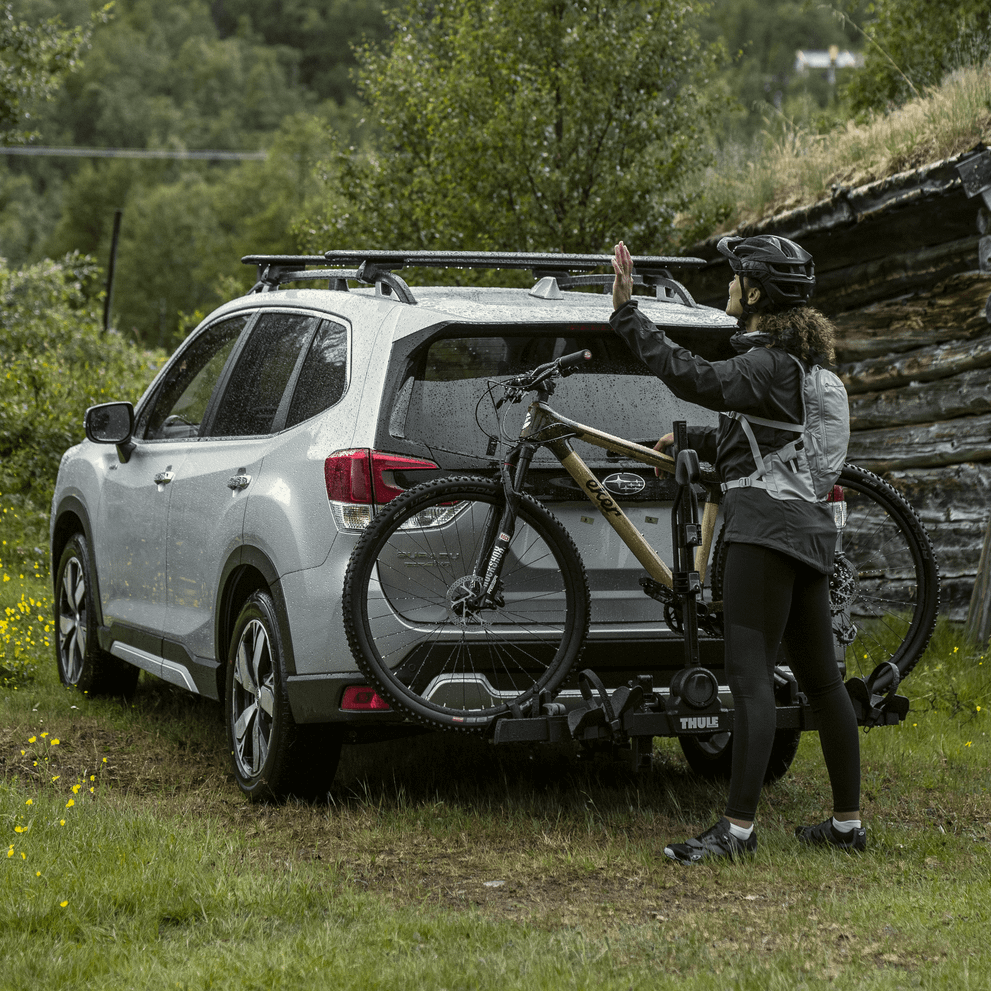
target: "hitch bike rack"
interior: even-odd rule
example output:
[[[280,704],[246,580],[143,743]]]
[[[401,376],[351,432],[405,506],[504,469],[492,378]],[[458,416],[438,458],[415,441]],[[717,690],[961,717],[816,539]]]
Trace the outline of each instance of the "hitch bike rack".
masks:
[[[517,706],[492,726],[493,743],[564,743],[572,740],[587,745],[631,747],[636,769],[649,769],[653,737],[706,736],[733,731],[734,709],[721,704],[718,679],[699,660],[699,625],[711,623],[711,617],[699,614],[700,574],[694,570],[693,549],[702,542],[695,485],[701,476],[697,452],[687,448],[687,429],[684,421],[674,425],[677,454],[675,476],[678,490],[672,510],[672,534],[676,557],[672,591],[646,577],[640,580],[645,593],[677,611],[684,639],[685,667],[676,672],[666,690],[655,689],[652,675],[644,674],[609,693],[594,670],[584,669],[576,677],[583,701],[569,710],[550,693],[543,693],[526,707]],[[867,678],[852,677],[844,684],[852,700],[859,725],[866,729],[899,723],[908,714],[909,699],[896,694],[900,677],[896,665],[885,661]],[[788,668],[775,668],[776,729],[818,730],[813,711]],[[884,692],[874,689],[879,680],[890,672],[891,682]]]

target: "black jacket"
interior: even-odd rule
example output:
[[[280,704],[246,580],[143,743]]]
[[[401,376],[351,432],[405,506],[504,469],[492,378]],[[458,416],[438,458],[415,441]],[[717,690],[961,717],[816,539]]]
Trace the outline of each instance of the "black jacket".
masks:
[[[709,362],[668,341],[663,332],[640,312],[634,299],[612,313],[610,324],[626,343],[677,397],[720,413],[735,411],[786,422],[802,423],[801,376],[795,361],[781,347],[766,347],[767,339],[759,335],[735,335],[734,344],[743,352],[725,361]],[[829,506],[795,500],[779,501],[757,488],[732,489],[723,497],[724,542],[744,542],[770,547],[806,563],[825,574],[832,571],[836,532]],[[756,468],[750,445],[738,421],[721,416],[717,428],[689,427],[689,442],[703,460],[713,463],[722,482],[749,476]],[[795,434],[754,424],[753,429],[763,456],[793,441]],[[659,436],[669,431],[670,426],[658,425]]]

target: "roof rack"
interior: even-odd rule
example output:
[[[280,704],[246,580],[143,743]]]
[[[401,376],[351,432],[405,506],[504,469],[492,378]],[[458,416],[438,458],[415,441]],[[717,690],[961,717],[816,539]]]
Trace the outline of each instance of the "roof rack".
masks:
[[[394,273],[407,267],[476,269],[505,269],[530,270],[538,283],[530,293],[543,298],[555,298],[560,290],[585,285],[601,285],[606,293],[614,282],[612,273],[580,274],[611,266],[612,255],[550,253],[353,249],[328,251],[321,255],[249,255],[242,258],[243,263],[258,265],[258,281],[250,292],[269,292],[288,282],[327,279],[329,289],[348,290],[348,279],[374,285],[381,295],[395,294],[400,301],[415,305],[416,301],[406,282]],[[687,306],[698,306],[686,288],[671,276],[670,268],[699,269],[707,263],[702,258],[663,256],[634,256],[634,277],[637,285],[654,286],[657,298],[678,300]]]
[[[416,304],[416,300],[405,281],[386,269],[379,269],[375,264],[362,262],[357,269],[327,268],[324,256],[292,255],[251,255],[242,257],[242,263],[258,265],[258,280],[248,293],[267,292],[278,289],[280,285],[291,282],[327,280],[329,290],[348,291],[348,279],[374,285],[380,295],[395,294],[399,301],[410,304]],[[320,265],[320,268],[308,268],[307,265]]]

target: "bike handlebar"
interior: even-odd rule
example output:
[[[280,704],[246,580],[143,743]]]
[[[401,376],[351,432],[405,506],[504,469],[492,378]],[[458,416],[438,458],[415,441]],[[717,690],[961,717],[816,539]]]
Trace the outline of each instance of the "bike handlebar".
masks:
[[[571,374],[576,371],[581,363],[592,359],[592,352],[586,349],[559,358],[517,376],[504,383],[506,398],[515,403],[520,401],[525,393],[535,390],[550,379]]]
[[[567,368],[580,365],[584,361],[589,361],[592,357],[591,350],[585,349],[584,350],[563,356],[556,361],[557,366],[563,371]]]

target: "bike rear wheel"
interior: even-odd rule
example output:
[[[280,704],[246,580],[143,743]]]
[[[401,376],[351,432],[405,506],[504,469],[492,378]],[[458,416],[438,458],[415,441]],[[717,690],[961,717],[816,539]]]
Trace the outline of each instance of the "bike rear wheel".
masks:
[[[897,667],[900,677],[907,675],[922,657],[934,630],[939,607],[939,572],[934,548],[917,513],[891,485],[872,473],[849,463],[844,468],[837,483],[844,489],[847,522],[840,530],[837,558],[830,590],[835,635],[845,648],[846,675],[868,677],[878,665],[889,661]],[[875,683],[875,690],[882,690],[891,684],[891,673],[884,673]]]
[[[830,589],[834,637],[841,650],[847,677],[869,677],[881,664],[893,663],[902,679],[914,668],[927,647],[937,620],[939,600],[939,572],[934,548],[915,510],[890,484],[865,469],[847,463],[836,483],[843,488],[845,520],[838,530],[837,551]],[[712,599],[722,599],[722,575],[726,549],[720,533],[713,555]],[[891,686],[893,675],[890,668],[880,673],[873,686],[880,692]]]
[[[587,579],[578,551],[564,527],[539,502],[525,495],[520,498],[515,532],[504,556],[497,599],[479,609],[476,596],[487,561],[483,545],[490,542],[506,505],[502,485],[486,479],[457,478],[425,483],[403,494],[369,524],[354,548],[346,573],[343,594],[344,619],[349,645],[361,670],[394,706],[422,724],[463,731],[484,732],[495,719],[562,685],[580,653],[589,627],[590,601]]]

